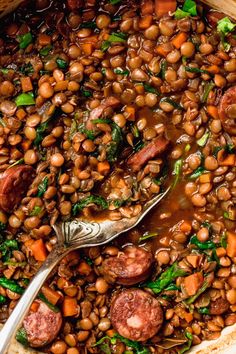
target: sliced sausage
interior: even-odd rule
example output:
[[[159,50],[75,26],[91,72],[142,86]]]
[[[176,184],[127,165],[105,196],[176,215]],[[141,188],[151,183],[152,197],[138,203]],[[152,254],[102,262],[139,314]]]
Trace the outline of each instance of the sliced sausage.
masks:
[[[224,130],[231,134],[236,135],[236,86],[230,88],[225,92],[220,101],[219,108],[219,115],[223,125]]]
[[[39,305],[39,306],[36,312],[31,311],[23,321],[23,326],[25,330],[27,335],[27,339],[31,347],[40,347],[50,343],[55,339],[61,327],[62,323],[62,317],[61,312],[55,312],[48,307],[45,303],[40,300],[35,300]]]
[[[69,9],[72,11],[74,11],[80,9],[82,6],[83,8],[83,0],[67,0],[67,4]]]
[[[34,176],[34,170],[31,166],[24,165],[20,166],[16,166],[8,169],[1,175],[0,180],[0,208],[7,212],[12,211],[16,205],[20,202],[23,196],[24,196],[33,180]]]
[[[149,276],[151,268],[153,258],[151,253],[140,247],[132,246],[128,246],[115,257],[110,257],[104,260],[100,268],[100,272],[106,277],[108,281],[112,280],[119,284],[126,285],[133,285],[145,280]]]
[[[110,312],[112,325],[119,334],[128,339],[136,341],[145,341],[154,336],[159,330],[163,322],[163,312],[158,300],[145,291],[138,289],[126,289],[113,297],[111,304],[111,308]]]
[[[217,300],[213,301],[210,302],[210,308],[209,306],[210,314],[213,315],[220,315],[228,311],[230,305],[228,301],[222,298],[218,298]]]
[[[165,151],[169,143],[169,140],[162,136],[160,136],[156,138],[151,142],[144,147],[139,151],[134,154],[129,158],[127,162],[131,169],[135,172],[140,170],[142,166],[148,162],[151,159],[155,157]]]
[[[95,108],[91,111],[88,119],[86,124],[86,128],[89,129],[94,129],[95,127],[95,126],[92,121],[101,117],[103,113],[106,108],[111,107],[115,108],[115,107],[119,106],[120,102],[120,100],[113,96],[110,96],[102,101],[102,102],[99,106]]]

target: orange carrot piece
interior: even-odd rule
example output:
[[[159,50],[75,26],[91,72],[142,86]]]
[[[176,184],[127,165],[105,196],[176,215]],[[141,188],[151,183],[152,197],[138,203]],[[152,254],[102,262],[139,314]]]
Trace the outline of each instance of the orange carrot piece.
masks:
[[[98,41],[98,37],[97,35],[93,35],[93,36],[83,38],[79,38],[80,42],[83,43],[89,43],[96,44]]]
[[[66,296],[64,299],[62,306],[62,311],[64,316],[67,317],[74,316],[78,314],[78,306],[76,298],[74,298]]]
[[[207,67],[206,66],[206,70],[211,73],[214,74],[218,74],[220,71],[219,67],[216,65],[212,65]]]
[[[38,39],[38,41],[39,45],[44,46],[50,45],[51,43],[51,37],[48,35],[41,33],[43,34],[39,34]]]
[[[217,107],[212,105],[208,105],[207,107],[207,111],[210,116],[215,119],[218,119],[219,117],[219,115]]]
[[[202,183],[210,183],[212,179],[212,174],[210,173],[206,173],[202,174],[199,178],[199,182]]]
[[[81,47],[83,51],[84,54],[87,55],[91,55],[93,51],[93,44],[91,43],[81,43]]]
[[[153,0],[143,0],[141,4],[141,14],[144,16],[149,14],[153,14],[154,9],[154,5]]]
[[[167,47],[166,43],[162,43],[164,44],[160,44],[156,46],[155,51],[157,54],[163,57],[165,57],[170,53],[172,49],[168,46]]]
[[[29,148],[32,142],[31,140],[26,140],[22,142],[21,145],[24,151],[27,151]]]
[[[126,106],[125,111],[127,113],[127,117],[126,118],[131,121],[135,121],[135,112],[136,112],[134,107],[132,106]]]
[[[146,15],[142,17],[139,21],[139,27],[141,30],[149,28],[151,25],[153,17],[152,15]]]
[[[16,112],[16,115],[19,120],[23,120],[25,118],[26,114],[25,110],[23,108],[19,108]]]
[[[185,233],[189,233],[191,231],[192,227],[190,222],[186,220],[184,220],[182,224],[180,226],[180,230]]]
[[[219,165],[222,166],[235,166],[236,159],[236,155],[234,154],[229,154],[229,155],[225,157],[222,161],[219,161]]]
[[[155,0],[155,12],[157,17],[159,18],[166,14],[167,14],[170,12],[174,12],[176,9],[177,5],[177,1],[175,0]]]
[[[188,324],[189,323],[193,320],[193,314],[189,312],[186,311],[184,315],[184,318]]]
[[[31,304],[30,311],[34,312],[38,312],[37,311],[39,307],[39,303],[35,301]]]
[[[19,80],[21,81],[22,91],[25,92],[31,91],[33,90],[32,81],[31,83],[31,78],[29,77],[23,77]]]
[[[196,255],[192,254],[194,255],[190,255],[186,257],[187,261],[194,267],[192,268],[197,268],[199,264],[201,257],[200,255]]]
[[[48,286],[44,285],[41,290],[41,291],[46,298],[51,304],[56,305],[56,304],[61,297],[59,293],[56,291],[52,289]]]
[[[186,42],[188,36],[187,33],[183,32],[179,32],[171,41],[171,42],[174,46],[175,48],[180,49],[180,48],[184,42]]]
[[[37,239],[39,240],[34,241],[29,247],[32,252],[35,259],[35,260],[43,262],[46,259],[47,255],[47,251],[44,243],[42,239]]]
[[[192,274],[184,278],[184,287],[188,295],[191,296],[195,295],[201,286],[204,280],[204,278],[201,272],[197,272],[197,273]]]
[[[216,254],[219,258],[225,256],[226,254],[226,249],[222,247],[218,247],[216,250]]]
[[[228,256],[231,257],[236,257],[236,233],[228,231],[226,234],[227,238],[227,246],[226,251]]]
[[[108,161],[103,161],[105,162],[99,162],[97,166],[97,169],[100,174],[105,175],[110,171],[110,165]]]

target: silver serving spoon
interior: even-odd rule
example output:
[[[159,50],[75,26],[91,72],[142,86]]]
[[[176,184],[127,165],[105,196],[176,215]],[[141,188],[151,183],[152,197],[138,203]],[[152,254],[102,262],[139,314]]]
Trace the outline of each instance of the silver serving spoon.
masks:
[[[166,191],[156,196],[148,202],[144,204],[142,212],[138,215],[129,219],[127,218],[117,221],[106,220],[99,222],[90,222],[80,219],[76,219],[72,221],[63,222],[54,226],[54,229],[57,235],[58,242],[53,249],[30,283],[5,324],[0,333],[0,354],[4,354],[10,344],[10,340],[15,334],[18,328],[22,322],[38,292],[52,270],[58,263],[64,257],[73,250],[90,246],[97,246],[105,244],[112,240],[122,233],[126,232],[138,224],[150,210],[160,202],[164,198],[171,188],[170,186]]]

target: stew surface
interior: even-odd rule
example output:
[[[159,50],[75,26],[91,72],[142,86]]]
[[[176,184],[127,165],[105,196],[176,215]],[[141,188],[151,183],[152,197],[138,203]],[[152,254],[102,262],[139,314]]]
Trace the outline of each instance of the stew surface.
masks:
[[[219,338],[222,328],[236,323],[236,153],[236,26],[229,18],[192,0],[178,1],[151,0],[139,1],[113,0],[72,0],[62,1],[36,0],[26,1],[13,13],[1,21],[0,43],[0,322],[5,322],[30,280],[57,242],[52,226],[57,222],[81,216],[91,219],[107,218],[118,221],[139,214],[145,202],[171,185],[171,190],[164,200],[139,226],[108,245],[72,252],[59,264],[41,290],[17,334],[17,340],[24,345],[34,347],[46,353],[63,354],[111,353],[140,354],[182,354],[201,341]]]

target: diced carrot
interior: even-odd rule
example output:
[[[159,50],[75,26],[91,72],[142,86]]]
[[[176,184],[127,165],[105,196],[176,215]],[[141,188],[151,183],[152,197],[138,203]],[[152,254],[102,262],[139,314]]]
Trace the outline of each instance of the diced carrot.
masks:
[[[92,269],[90,265],[86,262],[82,260],[78,266],[77,265],[77,270],[79,274],[86,276],[87,276],[91,273]]]
[[[236,155],[234,154],[229,154],[229,155],[225,157],[222,161],[219,161],[219,165],[222,166],[235,166],[236,159]]]
[[[115,333],[116,333],[114,329],[110,329],[106,331],[106,335],[110,337],[113,337]]]
[[[100,174],[105,175],[110,171],[110,165],[108,161],[103,161],[105,162],[99,162],[97,166],[97,169]]]
[[[34,241],[33,239],[29,239],[24,242],[25,247],[29,248],[31,244],[32,245]]]
[[[152,15],[146,15],[142,17],[141,18],[139,21],[139,27],[141,30],[149,28],[151,25],[153,17]]]
[[[132,106],[126,106],[125,111],[127,113],[127,117],[126,118],[131,121],[135,121],[135,108]]]
[[[231,257],[236,257],[236,233],[229,231],[228,230],[226,234],[227,238],[227,246],[226,251],[228,256]]]
[[[74,316],[78,314],[78,308],[77,299],[75,298],[66,296],[64,299],[62,306],[62,311],[64,316],[67,317]]]
[[[192,268],[197,268],[199,265],[199,261],[200,263],[201,256],[196,254],[194,254],[196,255],[192,254],[186,257],[186,258],[189,263],[194,267]]]
[[[38,312],[37,311],[39,307],[39,303],[35,301],[31,304],[30,311],[34,312]]]
[[[124,179],[122,178],[121,177],[117,183],[117,188],[121,189],[126,187],[126,184]]]
[[[42,239],[37,239],[39,240],[34,241],[29,247],[32,252],[35,259],[35,260],[43,262],[47,257],[47,251],[44,243]]]
[[[191,231],[192,227],[190,222],[186,220],[184,220],[180,226],[180,230],[185,233],[189,233]]]
[[[207,67],[206,66],[206,70],[211,73],[214,74],[218,74],[220,71],[219,67],[216,65],[212,65]]]
[[[61,297],[59,293],[56,291],[52,289],[48,286],[44,285],[41,290],[43,294],[51,304],[56,305],[56,304],[60,298]]]
[[[186,32],[179,32],[171,41],[171,42],[174,46],[175,48],[179,49],[182,45],[185,41],[186,42],[188,36]]]
[[[201,183],[210,183],[212,179],[212,174],[210,173],[205,173],[201,175],[200,174],[199,181]]]
[[[165,57],[170,53],[172,49],[170,48],[172,47],[167,44],[169,43],[162,43],[164,44],[160,44],[156,46],[155,51],[157,54],[163,57]]]
[[[225,52],[223,51],[218,51],[217,56],[218,57],[224,60],[225,60],[225,61],[230,59],[229,55]]]
[[[154,5],[153,0],[143,0],[141,3],[141,14],[144,16],[149,14],[153,14],[154,9]]]
[[[207,111],[212,118],[217,119],[219,118],[219,115],[217,107],[212,105],[208,105],[207,107]]]
[[[157,17],[159,18],[166,14],[167,14],[170,12],[174,12],[176,9],[177,5],[177,1],[175,0],[155,0],[155,12]]]
[[[98,37],[97,35],[93,35],[93,36],[83,38],[79,38],[80,42],[83,43],[89,43],[96,44],[98,41]]]
[[[193,314],[189,312],[186,311],[184,315],[184,318],[188,324],[189,323],[193,320]]]
[[[201,286],[203,282],[204,278],[201,272],[197,272],[197,273],[192,274],[184,278],[184,287],[188,295],[191,296],[195,295]]]
[[[226,254],[226,249],[222,247],[218,247],[216,250],[216,254],[219,258],[225,256]]]
[[[31,91],[33,90],[32,81],[31,83],[31,78],[29,77],[23,77],[19,80],[21,81],[22,91],[25,92]]]
[[[19,120],[23,120],[25,118],[26,114],[25,110],[23,108],[19,108],[16,112],[16,115]]]
[[[38,39],[39,45],[44,46],[50,45],[51,43],[51,38],[50,36],[43,33],[41,34],[39,34]]]
[[[68,80],[65,80],[57,82],[55,86],[54,85],[54,90],[58,92],[59,91],[63,91],[67,90],[68,86],[68,82],[69,82]]]
[[[92,43],[81,43],[81,47],[83,51],[84,54],[87,55],[91,55],[93,51],[94,47]]]

